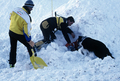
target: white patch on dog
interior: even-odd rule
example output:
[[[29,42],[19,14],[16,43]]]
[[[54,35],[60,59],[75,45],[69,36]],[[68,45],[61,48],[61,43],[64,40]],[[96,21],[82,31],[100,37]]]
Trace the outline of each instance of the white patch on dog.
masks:
[[[83,41],[79,42],[79,46],[83,47],[82,46],[82,42]]]
[[[82,46],[81,52],[83,55],[88,57],[93,60],[94,59],[98,57],[93,53],[95,52],[89,52],[86,48],[85,50]]]
[[[79,41],[79,46],[81,46],[81,50],[80,48],[82,54],[85,56],[90,57],[88,58],[94,59],[98,57],[93,53],[95,52],[91,52],[86,49],[84,49],[82,45],[82,40],[80,43]]]

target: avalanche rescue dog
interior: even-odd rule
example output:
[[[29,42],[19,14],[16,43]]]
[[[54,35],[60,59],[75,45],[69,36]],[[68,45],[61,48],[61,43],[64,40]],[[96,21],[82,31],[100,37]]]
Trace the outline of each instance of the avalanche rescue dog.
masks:
[[[111,56],[114,60],[114,58],[111,54],[109,50],[106,46],[105,44],[100,41],[93,39],[89,37],[81,36],[79,36],[78,40],[78,44],[84,46],[82,47],[90,52],[94,52],[94,54],[98,57],[102,59],[104,59],[104,57],[109,56]],[[82,51],[81,50],[81,52],[82,52]]]

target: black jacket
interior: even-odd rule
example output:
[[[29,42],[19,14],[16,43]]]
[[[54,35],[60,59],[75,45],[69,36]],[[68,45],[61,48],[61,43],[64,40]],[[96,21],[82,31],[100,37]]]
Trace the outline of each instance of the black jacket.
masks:
[[[49,18],[44,20],[43,22],[46,21],[49,23],[49,28],[50,26],[51,31],[54,31],[55,28],[62,31],[64,37],[67,42],[67,43],[71,43],[70,39],[68,35],[68,32],[70,34],[74,32],[68,27],[67,20],[66,18],[61,17],[59,17],[63,19],[62,23],[61,21],[58,20],[58,22],[60,22],[60,28],[58,28],[57,17],[51,17]]]

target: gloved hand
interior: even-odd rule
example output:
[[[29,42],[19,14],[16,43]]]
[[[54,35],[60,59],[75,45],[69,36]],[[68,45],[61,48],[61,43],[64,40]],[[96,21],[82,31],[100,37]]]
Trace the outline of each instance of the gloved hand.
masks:
[[[34,42],[32,41],[30,41],[28,42],[31,47],[34,47]]]
[[[69,51],[75,51],[75,47],[74,43],[67,43],[65,46],[67,47]]]

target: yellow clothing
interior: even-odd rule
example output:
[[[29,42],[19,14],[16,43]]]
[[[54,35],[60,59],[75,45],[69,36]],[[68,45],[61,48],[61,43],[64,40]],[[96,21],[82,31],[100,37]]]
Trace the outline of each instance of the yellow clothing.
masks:
[[[62,29],[61,28],[60,24],[64,22],[63,18],[61,17],[56,17],[57,27],[58,29]]]
[[[26,10],[23,8],[17,8],[13,10],[10,17],[11,23],[10,24],[10,28],[9,29],[13,32],[20,35],[25,35],[26,40],[29,41],[31,40],[31,32],[30,34],[31,26],[30,19],[29,15],[28,15]]]

